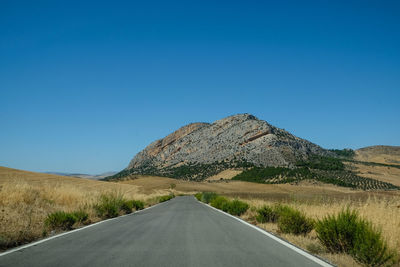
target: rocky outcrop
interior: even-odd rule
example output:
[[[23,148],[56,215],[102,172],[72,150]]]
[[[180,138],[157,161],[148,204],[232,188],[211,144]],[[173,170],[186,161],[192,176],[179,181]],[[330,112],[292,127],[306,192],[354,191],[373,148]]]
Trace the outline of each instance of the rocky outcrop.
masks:
[[[239,114],[216,121],[213,123],[194,123],[185,126],[165,137],[152,143],[132,159],[126,170],[141,170],[150,168],[154,170],[166,168],[171,168],[193,164],[214,164],[217,162],[228,162],[238,160],[250,163],[257,166],[281,166],[290,167],[294,165],[296,161],[306,159],[311,155],[328,155],[330,152],[313,143],[297,137],[282,129],[276,128],[265,121],[261,120],[250,114]]]

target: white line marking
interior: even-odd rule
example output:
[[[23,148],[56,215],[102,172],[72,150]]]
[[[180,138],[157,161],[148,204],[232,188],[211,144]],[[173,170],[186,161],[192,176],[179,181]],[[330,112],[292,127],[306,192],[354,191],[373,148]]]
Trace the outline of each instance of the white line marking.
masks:
[[[9,250],[2,253],[0,253],[0,257],[27,248],[38,245],[38,244],[43,243],[50,240],[66,235],[79,231],[95,226],[102,223],[107,222],[118,219],[124,217],[133,215],[137,213],[139,213],[152,208],[161,204],[168,202],[169,201],[165,201],[165,202],[158,203],[154,205],[144,209],[133,212],[129,214],[124,215],[100,221],[96,223],[92,224],[76,229],[66,232],[49,237],[35,242],[20,246]]]
[[[326,267],[330,267],[334,266],[322,260],[315,256],[310,254],[299,248],[281,239],[266,231],[247,222],[237,217],[223,211],[215,208],[207,204],[200,201],[198,201],[206,206],[222,213],[237,220],[242,223],[252,228],[269,237],[283,245],[291,249],[322,266]]]

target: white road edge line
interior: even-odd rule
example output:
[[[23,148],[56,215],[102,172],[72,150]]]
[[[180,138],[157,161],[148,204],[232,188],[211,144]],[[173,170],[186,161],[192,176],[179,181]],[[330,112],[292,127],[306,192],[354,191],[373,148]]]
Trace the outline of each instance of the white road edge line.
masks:
[[[34,246],[59,237],[73,233],[79,231],[98,225],[102,223],[107,222],[118,219],[124,217],[133,215],[137,213],[139,213],[152,208],[161,204],[168,202],[169,201],[163,201],[165,202],[158,203],[154,205],[144,209],[133,212],[132,213],[104,220],[76,229],[66,232],[49,237],[35,242],[20,246],[1,253],[0,252],[0,257],[15,252]]]
[[[308,253],[305,251],[285,241],[266,231],[243,220],[237,217],[218,209],[213,207],[212,206],[207,204],[200,201],[197,201],[206,206],[224,214],[235,219],[240,222],[252,228],[269,237],[283,245],[291,249],[322,266],[326,267],[330,267],[334,266],[325,261],[324,261],[317,257]]]

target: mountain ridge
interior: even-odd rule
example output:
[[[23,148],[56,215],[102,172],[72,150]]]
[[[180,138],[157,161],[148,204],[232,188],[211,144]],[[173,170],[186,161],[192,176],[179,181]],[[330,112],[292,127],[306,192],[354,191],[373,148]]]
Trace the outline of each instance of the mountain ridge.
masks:
[[[199,166],[203,169],[216,169],[206,173],[211,175],[215,172],[234,167],[253,166],[294,167],[297,161],[305,160],[314,155],[323,156],[332,156],[333,153],[307,140],[297,137],[283,129],[278,128],[248,113],[234,115],[209,123],[191,123],[182,127],[165,137],[153,142],[134,156],[127,168],[122,171],[127,173],[167,175],[174,169]],[[197,175],[197,179],[205,179],[205,175]]]

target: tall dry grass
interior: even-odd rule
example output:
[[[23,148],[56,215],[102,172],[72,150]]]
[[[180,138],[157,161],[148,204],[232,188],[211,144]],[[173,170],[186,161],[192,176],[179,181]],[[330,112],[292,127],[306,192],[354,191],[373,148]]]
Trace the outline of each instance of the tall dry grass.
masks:
[[[23,172],[15,172],[11,171],[6,174],[0,172],[0,249],[4,249],[35,240],[48,233],[45,232],[44,222],[48,214],[57,211],[74,212],[72,211],[83,210],[89,214],[89,222],[95,222],[101,220],[96,214],[93,205],[99,201],[100,195],[110,193],[118,193],[123,195],[127,199],[141,200],[150,205],[157,202],[157,197],[168,193],[164,190],[158,190],[148,194],[141,193],[139,187],[132,185],[125,185],[106,182],[93,181],[84,179],[53,176],[47,176],[42,179],[38,179],[34,176],[27,175]]]
[[[390,248],[397,251],[400,256],[400,197],[392,197],[388,198],[380,197],[370,197],[366,199],[357,201],[346,199],[339,200],[337,199],[321,199],[307,202],[297,201],[285,201],[285,204],[304,212],[309,217],[315,219],[321,219],[327,215],[336,214],[348,207],[353,210],[358,211],[361,217],[366,219],[371,222],[377,228],[382,230],[383,237],[385,238]],[[340,266],[360,266],[350,256],[341,254],[335,254],[327,253],[318,240],[315,231],[306,236],[297,236],[289,234],[284,234],[280,233],[276,224],[270,223],[261,224],[255,221],[256,210],[264,205],[269,205],[282,204],[282,202],[253,199],[242,199],[253,207],[241,217],[269,231],[277,234],[287,240],[300,247],[329,260],[334,263]]]

